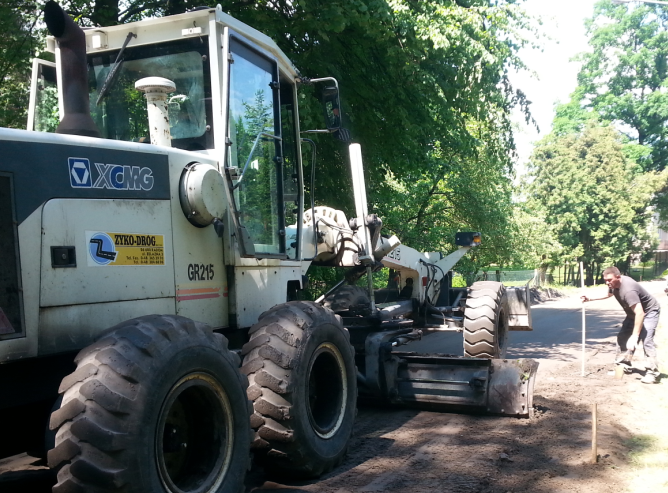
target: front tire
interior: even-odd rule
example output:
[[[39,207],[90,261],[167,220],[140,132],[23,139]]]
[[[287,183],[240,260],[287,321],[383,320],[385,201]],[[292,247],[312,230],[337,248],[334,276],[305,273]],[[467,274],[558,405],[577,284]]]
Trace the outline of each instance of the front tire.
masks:
[[[464,352],[466,357],[489,358],[504,358],[506,353],[508,332],[508,303],[505,288],[501,282],[482,281],[471,284],[466,302],[464,314]]]
[[[280,475],[298,477],[315,477],[329,471],[343,460],[352,432],[356,410],[357,384],[353,350],[349,338],[338,317],[332,311],[312,302],[289,302],[277,306],[264,313],[250,331],[251,338],[241,351],[245,355],[242,369],[249,377],[248,397],[253,401],[255,411],[250,423],[256,432],[253,448],[259,461],[270,471]]]
[[[227,340],[206,326],[182,317],[153,315],[130,320],[107,331],[100,340],[78,353],[76,371],[63,379],[60,390],[63,396],[62,406],[51,416],[51,428],[56,430],[56,447],[48,453],[49,465],[58,469],[58,482],[53,489],[54,493],[95,492],[128,492],[203,493],[240,492],[249,463],[250,432],[249,425],[250,406],[246,397],[247,379],[238,370],[239,358],[227,349]]]

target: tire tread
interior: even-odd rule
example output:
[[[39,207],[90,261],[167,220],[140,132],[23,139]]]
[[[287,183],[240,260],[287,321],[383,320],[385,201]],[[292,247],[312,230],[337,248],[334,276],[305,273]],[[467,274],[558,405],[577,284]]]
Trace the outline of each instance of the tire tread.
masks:
[[[215,350],[235,369],[240,361],[236,354],[227,350],[227,341],[222,335],[216,334],[207,326],[179,316],[149,315],[125,322],[104,332],[99,340],[81,351],[74,360],[82,365],[64,380],[59,391],[63,394],[62,406],[51,415],[50,429],[58,429],[55,449],[48,451],[48,465],[58,471],[58,483],[52,488],[55,493],[138,491],[132,484],[135,478],[131,477],[121,458],[133,447],[133,438],[124,432],[126,419],[131,416],[136,405],[133,400],[143,378],[157,356],[171,348],[184,347],[196,340],[198,344]],[[236,372],[240,387],[246,392],[249,380],[245,374]],[[253,438],[249,434],[248,443]]]
[[[499,348],[497,343],[499,320],[504,314],[505,287],[501,283],[492,281],[480,281],[472,284],[465,302],[464,319],[464,352],[467,357],[487,358],[489,359],[501,357],[504,348]]]
[[[249,376],[250,384],[248,396],[253,402],[255,412],[251,419],[256,435],[252,447],[272,470],[299,476],[317,476],[331,469],[342,458],[341,454],[328,460],[316,461],[302,452],[301,444],[296,440],[291,428],[291,420],[296,419],[292,414],[290,376],[299,363],[300,347],[308,338],[311,327],[326,324],[338,326],[349,343],[349,333],[341,326],[340,317],[331,310],[313,302],[294,301],[278,305],[263,313],[258,321],[251,329],[251,339],[241,351],[245,356],[242,369]],[[348,358],[354,359],[352,345],[342,349],[349,352]],[[253,341],[263,341],[260,345]]]

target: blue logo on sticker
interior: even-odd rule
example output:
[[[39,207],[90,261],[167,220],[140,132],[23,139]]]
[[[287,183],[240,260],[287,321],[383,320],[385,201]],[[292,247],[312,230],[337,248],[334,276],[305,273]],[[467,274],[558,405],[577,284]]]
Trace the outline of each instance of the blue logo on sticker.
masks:
[[[69,169],[70,173],[70,180],[72,188],[90,188],[93,186],[90,166],[90,161],[85,158],[68,158]]]
[[[154,183],[153,169],[146,167],[99,163],[94,163],[95,167],[91,170],[91,165],[89,159],[85,158],[77,158],[69,157],[68,161],[71,187],[76,188],[85,188],[138,191],[148,191],[152,190]],[[97,177],[93,182],[92,170],[95,170]]]
[[[115,249],[114,243],[110,236],[105,233],[95,233],[91,238],[89,244],[89,252],[93,261],[100,265],[106,265],[112,262],[116,259],[117,253]]]

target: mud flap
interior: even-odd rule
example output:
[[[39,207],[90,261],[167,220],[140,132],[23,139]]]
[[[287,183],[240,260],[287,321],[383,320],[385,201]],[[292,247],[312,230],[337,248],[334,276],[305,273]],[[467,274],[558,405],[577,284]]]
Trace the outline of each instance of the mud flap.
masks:
[[[414,405],[439,410],[460,411],[519,417],[529,417],[533,404],[533,388],[538,365],[537,361],[530,359],[506,360],[471,358],[465,358],[439,354],[424,354],[392,351],[390,357],[384,360],[384,369],[386,396],[392,403]]]

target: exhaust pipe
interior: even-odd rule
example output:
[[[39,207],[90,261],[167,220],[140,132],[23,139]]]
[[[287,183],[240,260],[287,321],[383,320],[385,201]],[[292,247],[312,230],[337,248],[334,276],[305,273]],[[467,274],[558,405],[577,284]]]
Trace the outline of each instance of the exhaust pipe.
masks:
[[[60,63],[62,78],[59,82],[62,86],[64,116],[56,130],[56,133],[100,137],[100,133],[91,116],[88,89],[86,51],[85,34],[63,10],[57,3],[51,0],[44,6],[44,20],[50,33],[57,39],[60,52]]]

